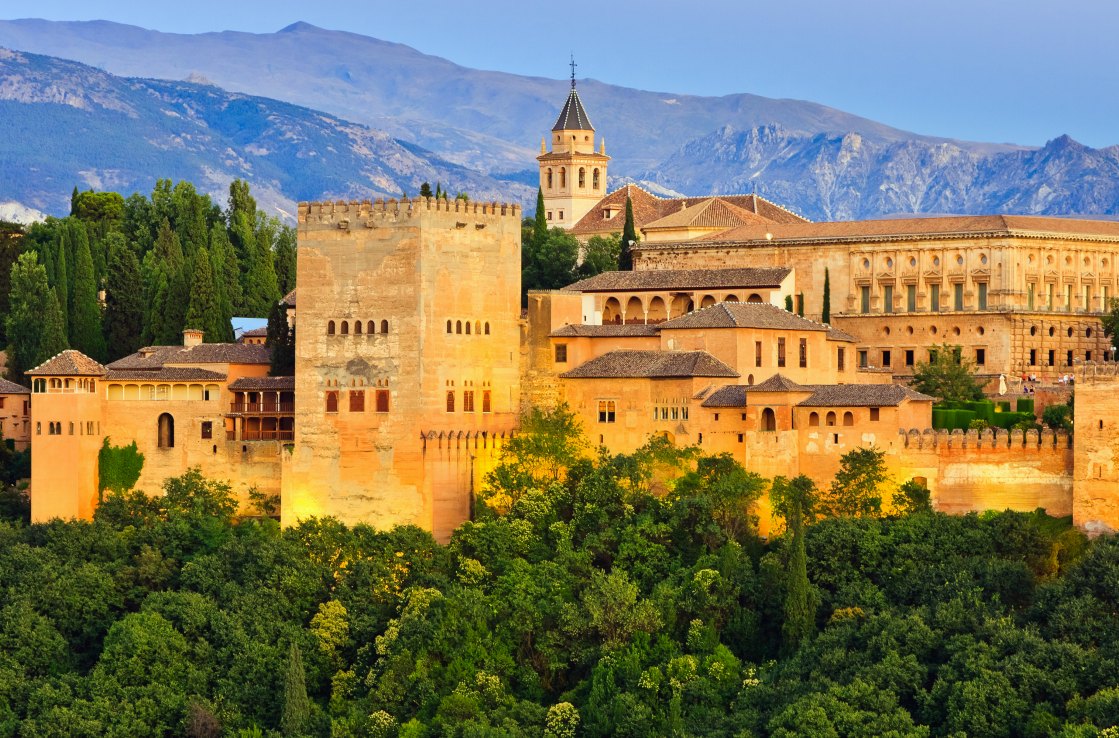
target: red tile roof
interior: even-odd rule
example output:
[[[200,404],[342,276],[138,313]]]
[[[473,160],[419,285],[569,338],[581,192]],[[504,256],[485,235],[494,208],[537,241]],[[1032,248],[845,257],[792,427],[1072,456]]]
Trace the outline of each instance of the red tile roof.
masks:
[[[670,352],[651,350],[616,350],[595,358],[570,371],[560,374],[564,378],[651,378],[724,377],[739,377],[738,373],[721,361],[704,351]]]
[[[684,269],[680,270],[662,269],[605,272],[572,284],[563,289],[570,291],[591,292],[686,290],[697,289],[778,288],[792,271],[784,267],[768,268],[747,268],[709,269]]]
[[[106,367],[77,350],[67,349],[27,372],[28,375],[37,376],[100,376],[106,373]]]
[[[0,378],[0,394],[6,395],[11,394],[30,394],[30,390],[16,383]]]

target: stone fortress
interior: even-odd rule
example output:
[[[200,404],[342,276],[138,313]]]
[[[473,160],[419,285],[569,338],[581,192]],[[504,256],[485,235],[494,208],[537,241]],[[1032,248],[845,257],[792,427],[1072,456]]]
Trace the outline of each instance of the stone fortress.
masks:
[[[615,452],[633,451],[653,434],[712,453],[726,452],[766,477],[804,473],[827,485],[845,452],[868,444],[883,449],[894,478],[926,483],[939,510],[1044,509],[1094,531],[1119,527],[1119,441],[1113,357],[1098,318],[1116,290],[1119,222],[1011,216],[950,217],[814,224],[756,195],[665,199],[631,185],[605,192],[607,158],[574,85],[538,161],[547,217],[582,238],[621,231],[628,197],[641,233],[633,271],[605,273],[556,291],[530,292],[526,313],[520,308],[520,206],[427,199],[300,204],[297,291],[284,297],[297,337],[294,377],[268,377],[268,350],[250,338],[239,344],[206,344],[198,331],[185,330],[183,346],[149,347],[105,367],[75,351],[66,351],[33,370],[28,435],[33,448],[32,518],[88,518],[99,501],[98,452],[105,438],[118,445],[135,441],[146,460],[138,487],[153,492],[165,478],[198,466],[206,475],[229,480],[245,503],[251,489],[280,496],[283,524],[322,514],[384,527],[412,522],[444,539],[471,514],[473,495],[526,408],[566,402],[581,418],[589,441]],[[995,387],[1003,377],[1014,391],[1025,374],[1047,380],[1077,374],[1076,432],[932,432],[931,399],[904,386],[904,379],[941,343],[959,344]],[[821,323],[825,281],[830,285],[830,323]],[[804,318],[783,309],[790,299]]]

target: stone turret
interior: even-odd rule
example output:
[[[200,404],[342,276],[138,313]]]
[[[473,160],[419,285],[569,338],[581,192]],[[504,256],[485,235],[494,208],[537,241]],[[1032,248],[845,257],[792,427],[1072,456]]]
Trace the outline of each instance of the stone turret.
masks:
[[[606,193],[608,157],[605,153],[604,139],[597,153],[595,149],[595,130],[579,97],[573,78],[571,90],[551,132],[551,150],[538,156],[540,171],[540,184],[549,225],[571,229]]]

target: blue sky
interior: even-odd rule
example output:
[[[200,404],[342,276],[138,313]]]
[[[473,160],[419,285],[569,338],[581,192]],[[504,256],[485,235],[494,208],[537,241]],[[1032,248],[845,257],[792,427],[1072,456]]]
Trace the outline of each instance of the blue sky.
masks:
[[[274,0],[267,3],[205,0],[182,2],[2,0],[0,14],[5,19],[33,17],[61,20],[107,19],[170,32],[191,33],[224,30],[273,32],[297,20],[400,42],[467,66],[558,78],[566,76],[569,51],[576,55],[579,76],[650,90],[711,95],[748,92],[770,97],[808,99],[918,133],[976,140],[1037,145],[1065,133],[1092,147],[1119,143],[1119,3],[1103,0],[814,0],[571,1],[565,4],[510,0],[321,3]]]

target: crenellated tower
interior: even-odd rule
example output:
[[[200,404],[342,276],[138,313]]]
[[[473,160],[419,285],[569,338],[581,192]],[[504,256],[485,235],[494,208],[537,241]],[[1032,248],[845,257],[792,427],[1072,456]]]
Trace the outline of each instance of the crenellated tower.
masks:
[[[549,225],[570,228],[576,223],[606,194],[608,157],[605,152],[604,138],[595,150],[595,130],[581,102],[576,87],[573,61],[570,93],[551,132],[551,150],[547,150],[547,141],[541,139],[541,152],[538,158],[540,170],[540,184]]]

